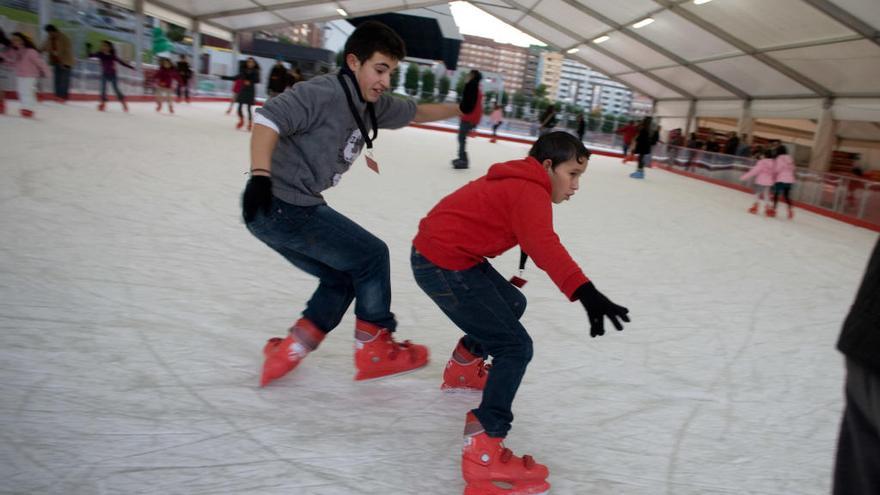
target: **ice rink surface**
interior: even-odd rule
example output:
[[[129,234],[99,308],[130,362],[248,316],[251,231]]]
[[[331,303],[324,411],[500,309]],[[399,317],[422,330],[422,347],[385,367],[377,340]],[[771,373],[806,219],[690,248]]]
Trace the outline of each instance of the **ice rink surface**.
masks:
[[[393,309],[399,318],[399,338],[427,344],[433,353],[429,367],[405,376],[368,383],[353,382],[352,313],[295,372],[263,389],[257,387],[265,339],[284,334],[317,284],[247,233],[240,219],[239,196],[247,176],[249,134],[235,130],[223,104],[176,105],[177,115],[155,114],[152,104],[132,104],[132,113],[123,115],[115,103],[102,115],[90,103],[40,104],[36,121],[0,116],[0,231],[0,494],[461,494],[459,452],[465,411],[477,404],[478,396],[444,395],[439,389],[443,367],[460,333],[416,286],[409,268],[409,248],[420,218],[444,195],[484,173],[491,163],[526,156],[527,145],[470,139],[471,170],[455,171],[448,165],[457,147],[455,134],[410,128],[380,132],[375,148],[382,174],[371,173],[361,159],[326,196],[330,204],[388,242],[392,257]],[[522,320],[535,340],[535,355],[513,407],[516,419],[506,445],[549,466],[553,495],[827,494],[842,404],[843,365],[834,345],[877,234],[797,209],[794,221],[747,215],[748,195],[653,169],[644,181],[632,180],[618,159],[593,156],[577,196],[554,209],[557,232],[573,256],[607,296],[630,309],[633,321],[625,330],[591,340],[582,306],[567,301],[545,274],[530,265],[524,290],[530,304]],[[504,274],[514,274],[519,252],[513,250],[492,262]]]

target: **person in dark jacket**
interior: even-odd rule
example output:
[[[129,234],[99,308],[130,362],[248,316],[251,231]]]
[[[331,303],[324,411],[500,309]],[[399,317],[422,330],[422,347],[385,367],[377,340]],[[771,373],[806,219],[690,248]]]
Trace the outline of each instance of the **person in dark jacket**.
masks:
[[[470,166],[466,150],[466,141],[469,134],[472,131],[478,126],[482,117],[483,99],[483,95],[479,85],[482,78],[481,72],[477,70],[471,70],[463,90],[463,96],[461,102],[461,106],[463,114],[460,118],[460,122],[458,134],[458,157],[451,162],[455,169],[466,169]]]
[[[267,95],[269,99],[280,94],[288,87],[288,79],[289,77],[287,69],[279,58],[270,72],[269,79],[267,86]]]
[[[659,129],[653,129],[651,116],[646,116],[640,125],[638,134],[635,139],[635,147],[634,152],[638,157],[638,161],[637,170],[630,175],[630,177],[640,179],[644,178],[644,169],[646,165],[650,164],[653,145],[659,141]]]
[[[854,302],[845,321],[836,347],[845,355],[846,363],[845,404],[837,448],[833,485],[833,495],[875,495],[880,493],[880,239],[878,239]]]
[[[107,99],[106,92],[107,82],[111,83],[119,101],[126,113],[128,111],[128,107],[124,99],[124,96],[118,86],[117,78],[116,65],[118,63],[130,69],[134,69],[134,67],[118,58],[114,46],[110,41],[104,40],[101,44],[99,51],[93,52],[91,43],[85,43],[89,58],[99,58],[102,67],[101,84],[101,101],[98,107],[98,111],[105,111]]]
[[[242,71],[239,77],[242,81],[242,86],[237,96],[238,107],[237,112],[240,120],[235,128],[240,129],[244,126],[244,119],[242,111],[242,106],[246,104],[247,108],[248,121],[247,130],[251,131],[253,124],[252,107],[255,103],[256,85],[260,83],[260,69],[259,65],[254,58],[249,57],[246,62]]]
[[[193,71],[184,54],[180,54],[179,60],[176,64],[176,68],[179,78],[179,82],[177,88],[177,101],[180,102],[183,98],[188,104],[190,101],[190,96],[189,85],[193,75]]]

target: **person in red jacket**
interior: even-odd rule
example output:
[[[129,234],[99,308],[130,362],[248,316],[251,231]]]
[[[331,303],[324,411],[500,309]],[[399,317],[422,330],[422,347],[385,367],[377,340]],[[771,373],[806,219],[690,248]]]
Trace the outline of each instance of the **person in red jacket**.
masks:
[[[639,134],[639,127],[635,121],[631,121],[614,132],[621,134],[623,145],[622,144],[624,160],[628,154],[631,145],[634,139]]]
[[[463,114],[460,118],[460,125],[458,135],[458,158],[452,161],[453,167],[457,169],[468,169],[469,163],[466,151],[466,140],[469,133],[479,125],[483,113],[482,104],[483,97],[482,92],[479,86],[482,76],[478,70],[471,70],[464,88],[461,106]]]
[[[494,164],[486,175],[466,185],[442,199],[420,222],[418,234],[414,237],[411,264],[416,282],[465,335],[459,340],[444,374],[443,389],[482,389],[482,403],[467,414],[462,466],[469,493],[494,493],[492,480],[515,484],[515,489],[504,494],[537,493],[548,488],[546,466],[536,463],[528,456],[521,458],[512,455],[500,443],[511,427],[513,400],[532,355],[532,340],[520,321],[527,302],[522,293],[496,271],[486,259],[499,255],[518,244],[553,281],[570,301],[579,300],[587,312],[593,337],[604,334],[604,318],[608,317],[618,331],[624,329],[619,320],[629,322],[628,309],[615,304],[597,290],[563,246],[553,228],[552,206],[570,199],[578,190],[580,177],[586,170],[589,152],[576,137],[564,132],[552,132],[538,138],[525,159]],[[490,355],[493,360],[490,370],[484,362]]]
[[[169,113],[174,114],[173,106],[172,91],[175,82],[180,84],[180,78],[176,69],[169,59],[162,57],[159,64],[159,68],[155,75],[155,95],[157,106],[155,111],[160,112],[164,101],[168,106]]]

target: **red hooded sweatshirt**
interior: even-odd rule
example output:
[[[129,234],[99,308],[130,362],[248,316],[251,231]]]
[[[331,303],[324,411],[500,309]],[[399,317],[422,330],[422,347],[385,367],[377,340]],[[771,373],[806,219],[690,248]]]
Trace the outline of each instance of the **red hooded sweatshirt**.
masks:
[[[415,248],[435,265],[448,270],[466,270],[519,244],[539,268],[545,271],[565,295],[571,300],[576,289],[589,280],[563,246],[553,229],[551,185],[550,179],[542,164],[530,156],[525,159],[494,164],[485,176],[469,183],[444,198],[420,221],[418,233],[413,242]]]

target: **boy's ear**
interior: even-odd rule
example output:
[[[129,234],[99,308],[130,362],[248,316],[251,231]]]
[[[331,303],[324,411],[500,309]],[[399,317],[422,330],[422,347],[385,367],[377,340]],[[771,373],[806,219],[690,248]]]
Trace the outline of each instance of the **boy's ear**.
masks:
[[[548,171],[552,170],[552,166],[553,164],[551,159],[546,159],[542,162],[542,166]]]
[[[348,53],[345,57],[346,63],[351,71],[355,72],[359,69],[361,64],[360,61],[354,53]]]

